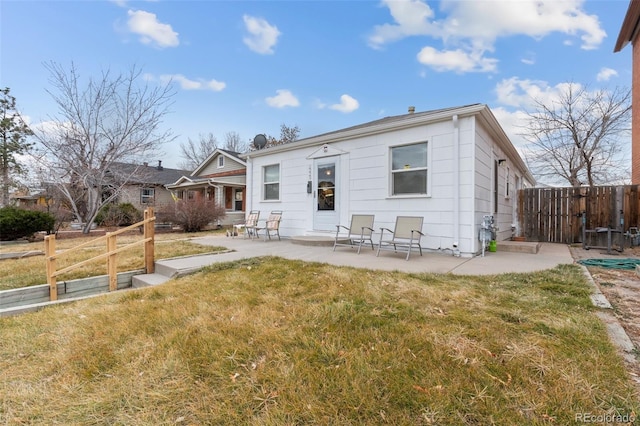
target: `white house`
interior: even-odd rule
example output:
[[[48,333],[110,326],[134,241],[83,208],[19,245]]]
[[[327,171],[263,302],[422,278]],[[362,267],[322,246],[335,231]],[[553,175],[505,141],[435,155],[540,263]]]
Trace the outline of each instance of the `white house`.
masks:
[[[509,239],[517,230],[517,190],[534,184],[535,180],[489,108],[482,104],[415,113],[411,107],[408,114],[389,117],[348,128],[245,154],[247,169],[247,210],[261,210],[261,217],[273,210],[283,210],[280,232],[282,236],[333,235],[337,224],[348,225],[352,214],[375,214],[374,228],[386,227],[393,229],[396,217],[403,215],[424,217],[422,246],[431,250],[440,250],[467,256],[477,255],[482,249],[478,236],[484,215],[493,215],[498,228],[497,240]]]

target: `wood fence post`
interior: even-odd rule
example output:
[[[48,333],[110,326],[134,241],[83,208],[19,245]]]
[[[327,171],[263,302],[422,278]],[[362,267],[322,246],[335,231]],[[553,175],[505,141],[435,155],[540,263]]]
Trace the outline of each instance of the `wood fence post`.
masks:
[[[144,227],[144,240],[150,239],[144,245],[144,249],[145,269],[147,274],[154,273],[155,269],[154,260],[155,253],[154,252],[155,224],[155,220],[148,221],[150,222],[145,222]],[[154,218],[154,210],[152,206],[144,210],[144,220]]]
[[[47,282],[49,286],[50,294],[50,301],[57,301],[57,281],[54,275],[56,270],[56,263],[55,254],[56,248],[55,239],[55,235],[49,235],[45,237],[45,245],[46,267]]]
[[[112,235],[112,233],[106,233],[107,249],[107,272],[109,279],[109,291],[113,291],[117,290],[117,253],[115,253],[117,246],[117,241],[116,235]]]

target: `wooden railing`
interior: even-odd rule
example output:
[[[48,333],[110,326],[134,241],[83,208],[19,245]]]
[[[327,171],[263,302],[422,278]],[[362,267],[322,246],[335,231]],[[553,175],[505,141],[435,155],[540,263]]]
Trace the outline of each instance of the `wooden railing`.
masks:
[[[60,275],[96,260],[106,258],[107,260],[107,274],[109,278],[109,291],[113,291],[117,289],[117,254],[132,247],[144,244],[144,260],[146,273],[154,273],[154,236],[155,232],[154,227],[155,218],[153,208],[149,208],[144,211],[144,219],[137,223],[114,232],[109,232],[102,236],[86,242],[60,253],[56,254],[56,244],[55,235],[45,236],[45,243],[46,273],[49,287],[51,301],[57,300],[57,277]],[[106,252],[56,271],[56,260],[62,256],[68,254],[95,243],[101,240],[106,240]],[[143,225],[143,239],[119,248],[117,248],[116,236],[139,227]]]

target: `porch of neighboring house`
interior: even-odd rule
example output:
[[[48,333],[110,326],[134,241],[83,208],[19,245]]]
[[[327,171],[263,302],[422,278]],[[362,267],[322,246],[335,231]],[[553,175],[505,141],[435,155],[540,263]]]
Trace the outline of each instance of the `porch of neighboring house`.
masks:
[[[204,182],[192,181],[187,184],[183,183],[174,185],[168,185],[167,187],[172,193],[175,200],[205,200],[209,202],[213,202],[224,207],[225,211],[225,216],[219,220],[216,226],[226,227],[244,221],[246,200],[245,192],[245,185],[227,182],[216,182],[208,179]]]

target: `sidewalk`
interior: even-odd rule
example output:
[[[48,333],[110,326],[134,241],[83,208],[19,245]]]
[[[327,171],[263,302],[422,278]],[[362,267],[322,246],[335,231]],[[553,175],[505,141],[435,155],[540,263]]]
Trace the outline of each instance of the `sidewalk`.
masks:
[[[574,264],[568,245],[547,243],[543,244],[537,254],[506,252],[485,253],[485,257],[478,256],[471,258],[456,257],[446,253],[426,253],[422,256],[412,253],[410,260],[406,262],[404,254],[387,251],[381,252],[379,257],[375,257],[375,251],[364,247],[358,256],[357,250],[346,247],[338,247],[334,253],[331,246],[315,246],[295,244],[286,239],[269,241],[232,238],[218,235],[198,238],[191,241],[199,244],[226,247],[232,251],[220,254],[196,256],[158,262],[176,270],[193,270],[217,262],[225,262],[260,256],[275,256],[312,262],[320,262],[340,266],[348,266],[376,270],[394,270],[417,273],[449,273],[461,275],[482,275],[539,271],[552,268],[560,264]]]

